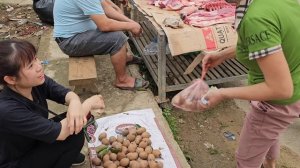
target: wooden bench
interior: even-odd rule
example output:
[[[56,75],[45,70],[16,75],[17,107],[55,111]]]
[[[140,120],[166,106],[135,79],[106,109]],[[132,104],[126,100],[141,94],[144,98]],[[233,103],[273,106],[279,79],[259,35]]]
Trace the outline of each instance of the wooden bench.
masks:
[[[80,94],[87,91],[94,93],[98,93],[98,90],[96,85],[97,77],[96,65],[94,56],[74,57],[69,56],[69,73],[68,77],[69,83],[70,86],[74,86],[77,93]]]

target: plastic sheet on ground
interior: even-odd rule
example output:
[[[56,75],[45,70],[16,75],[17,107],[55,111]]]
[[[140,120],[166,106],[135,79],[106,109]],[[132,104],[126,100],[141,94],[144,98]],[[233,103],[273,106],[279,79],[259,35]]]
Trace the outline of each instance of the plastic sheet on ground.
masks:
[[[102,143],[98,140],[98,136],[99,136],[101,132],[106,132],[108,137],[112,136],[116,136],[117,134],[115,131],[115,129],[118,125],[123,124],[138,124],[146,128],[148,132],[149,132],[151,136],[150,138],[152,142],[152,147],[155,149],[160,149],[162,155],[162,159],[159,161],[163,161],[164,168],[174,168],[179,167],[176,164],[174,157],[172,155],[170,148],[169,148],[165,139],[158,126],[155,121],[155,117],[154,112],[150,109],[144,109],[142,110],[136,110],[125,112],[118,114],[97,119],[96,121],[98,125],[98,127],[94,135],[96,137],[96,141],[93,143],[88,143],[88,147],[90,148],[90,154],[95,155],[95,151],[91,150],[93,147],[97,147]],[[94,156],[89,156],[92,157]]]

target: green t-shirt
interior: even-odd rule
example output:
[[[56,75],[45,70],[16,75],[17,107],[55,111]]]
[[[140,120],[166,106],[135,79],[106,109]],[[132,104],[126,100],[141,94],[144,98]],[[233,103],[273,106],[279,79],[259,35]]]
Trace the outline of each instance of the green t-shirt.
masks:
[[[249,84],[256,84],[264,81],[264,76],[257,63],[256,59],[257,59],[282,50],[288,63],[292,77],[294,86],[294,92],[292,98],[284,100],[274,100],[269,102],[276,104],[290,104],[295,102],[300,99],[300,25],[300,0],[253,0],[242,20],[239,26],[238,31],[239,38],[237,45],[237,59],[249,69],[248,78]],[[273,68],[277,68],[275,64]],[[285,81],[277,81],[281,83]]]

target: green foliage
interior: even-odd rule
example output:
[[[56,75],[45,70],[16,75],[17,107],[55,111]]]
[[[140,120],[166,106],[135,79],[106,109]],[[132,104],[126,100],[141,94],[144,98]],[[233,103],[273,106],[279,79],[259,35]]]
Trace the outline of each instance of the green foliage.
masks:
[[[219,122],[220,126],[219,127],[220,130],[222,130],[228,127],[229,127],[229,125],[225,123],[221,122]]]
[[[162,109],[163,115],[167,121],[172,132],[175,140],[177,141],[178,139],[178,134],[177,121],[175,117],[173,115],[172,117],[171,111],[172,113],[172,109],[167,107],[168,108],[164,108]]]
[[[214,155],[219,154],[219,151],[217,149],[210,147],[212,148],[208,148],[208,151],[210,155]]]

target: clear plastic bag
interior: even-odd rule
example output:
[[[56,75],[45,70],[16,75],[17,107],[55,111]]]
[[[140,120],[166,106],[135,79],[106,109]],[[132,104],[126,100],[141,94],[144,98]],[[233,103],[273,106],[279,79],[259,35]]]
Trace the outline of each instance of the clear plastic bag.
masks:
[[[149,44],[145,46],[144,50],[144,54],[147,55],[155,55],[157,53],[158,49],[158,43],[156,42],[150,42]]]
[[[158,45],[157,38],[153,39],[150,43],[146,45],[143,51],[144,55],[156,55],[158,52]],[[168,46],[168,43],[166,46],[166,54],[170,54],[170,50]]]
[[[204,99],[204,95],[209,91],[209,87],[205,81],[201,79],[198,79],[194,81],[190,86],[183,90],[173,97],[172,101],[172,105],[185,111],[191,111],[196,112],[203,111],[200,104],[205,104],[209,103]]]

